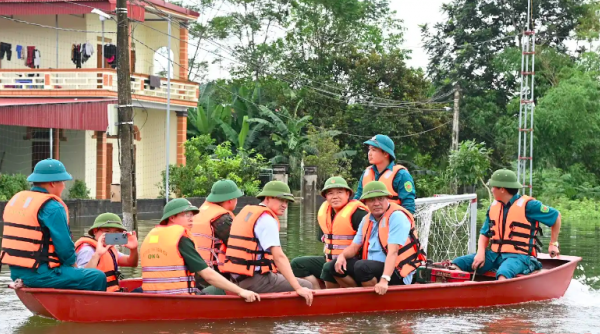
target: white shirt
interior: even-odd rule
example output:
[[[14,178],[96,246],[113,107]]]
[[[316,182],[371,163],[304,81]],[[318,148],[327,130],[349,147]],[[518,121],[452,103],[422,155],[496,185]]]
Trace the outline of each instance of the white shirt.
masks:
[[[95,248],[87,244],[85,244],[81,246],[77,252],[77,257],[76,262],[77,268],[84,268],[88,263],[91,259],[95,252]],[[117,262],[119,257],[126,256],[126,255],[120,252],[117,252]]]
[[[254,229],[254,233],[259,242],[258,241],[259,250],[264,250],[269,251],[272,246],[278,247],[281,246],[280,242],[278,225],[276,220],[270,215],[264,212],[258,219],[255,225]],[[257,260],[262,258],[262,256],[258,254]],[[256,271],[261,271],[260,267],[256,267]]]

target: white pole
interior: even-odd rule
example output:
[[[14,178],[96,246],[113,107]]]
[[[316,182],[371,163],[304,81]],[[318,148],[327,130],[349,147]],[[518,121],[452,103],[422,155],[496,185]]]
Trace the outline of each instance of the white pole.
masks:
[[[105,45],[104,32],[105,27],[104,23],[104,19],[102,16],[100,17],[102,29],[102,41],[101,45],[102,51],[101,49],[102,55],[101,64],[101,68],[104,68],[104,60],[105,56],[104,51],[104,43]],[[101,51],[99,50],[98,50],[99,52]]]
[[[171,17],[169,14],[167,18],[168,22],[168,53],[167,76],[167,100],[166,133],[166,162],[165,185],[165,192],[166,202],[170,201],[169,200],[169,176],[170,140],[170,100],[171,78]]]
[[[470,209],[470,228],[468,250],[469,254],[475,253],[477,250],[478,235],[477,230],[477,198],[471,200]]]

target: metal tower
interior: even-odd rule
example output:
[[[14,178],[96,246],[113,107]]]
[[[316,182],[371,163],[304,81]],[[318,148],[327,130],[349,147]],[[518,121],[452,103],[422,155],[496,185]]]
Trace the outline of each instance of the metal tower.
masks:
[[[523,185],[522,193],[526,192],[525,188],[529,188],[529,195],[532,195],[533,150],[533,126],[535,105],[534,100],[535,36],[532,19],[532,0],[528,1],[527,22],[526,28],[523,32],[522,41],[521,85],[520,96],[519,127],[518,160],[518,169],[517,173],[519,182]]]

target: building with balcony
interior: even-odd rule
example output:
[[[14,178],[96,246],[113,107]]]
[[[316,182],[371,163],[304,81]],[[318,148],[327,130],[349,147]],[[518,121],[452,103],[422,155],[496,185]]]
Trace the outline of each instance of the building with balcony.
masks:
[[[16,173],[29,174],[38,161],[52,156],[62,161],[75,179],[84,180],[94,199],[109,199],[111,185],[120,183],[119,138],[109,131],[110,110],[117,104],[116,23],[116,0],[82,0],[78,1],[34,0],[21,1],[3,0],[0,5],[0,173]],[[199,84],[188,81],[188,37],[187,22],[198,19],[199,14],[161,0],[140,0],[128,2],[128,15],[131,21],[129,34],[132,96],[134,110],[136,198],[155,198],[159,195],[158,184],[167,164],[166,149],[169,142],[169,164],[186,164],[182,143],[186,140],[187,110],[197,106]],[[164,17],[171,17],[171,52],[173,63],[171,73],[170,110],[167,114],[166,47],[168,43],[168,22]],[[98,15],[95,8],[112,15],[113,19]],[[167,116],[171,125],[167,132]]]

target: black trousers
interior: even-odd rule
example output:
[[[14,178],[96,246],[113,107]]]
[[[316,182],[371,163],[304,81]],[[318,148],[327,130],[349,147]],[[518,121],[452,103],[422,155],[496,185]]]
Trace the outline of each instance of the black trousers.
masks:
[[[6,52],[7,60],[10,61],[11,60],[12,54],[12,49],[11,51],[12,46],[11,44],[0,42],[0,59],[4,59],[4,56]]]
[[[359,284],[370,281],[374,278],[376,278],[378,282],[383,273],[385,263],[384,262],[369,260],[359,260],[355,258],[347,259],[347,269],[344,274],[340,274],[333,270],[333,276],[342,277],[349,275]],[[388,285],[404,285],[404,281],[395,269],[394,272],[391,276],[391,280]],[[336,261],[332,261],[327,263],[326,267],[330,266],[331,268],[326,269],[333,269]]]

